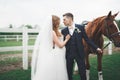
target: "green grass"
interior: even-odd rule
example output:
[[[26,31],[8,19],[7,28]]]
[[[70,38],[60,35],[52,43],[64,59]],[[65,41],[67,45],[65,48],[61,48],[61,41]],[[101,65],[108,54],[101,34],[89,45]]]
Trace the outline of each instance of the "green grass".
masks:
[[[18,54],[23,52],[21,51],[8,51],[4,52],[0,52],[0,54]]]
[[[117,54],[109,56],[104,56],[103,59],[103,65],[104,63],[103,67],[103,71],[105,79],[106,80],[120,80],[120,53]]]
[[[102,61],[103,66],[102,64],[103,70],[103,74],[104,80],[120,80],[120,61],[119,63],[120,59],[120,53],[118,52],[115,53],[111,55],[104,55]],[[97,63],[96,59],[97,59],[95,56],[93,59],[92,57],[90,61],[91,65],[91,70],[90,77],[91,75],[91,80],[97,80]]]
[[[120,80],[120,53],[118,52],[113,53],[115,54],[109,55],[104,55],[103,58],[103,72],[104,80]],[[28,70],[24,70],[20,69],[16,70],[12,70],[4,73],[0,73],[0,80],[30,80],[30,70],[31,72],[30,67]],[[97,75],[97,64],[96,57],[91,57],[90,60],[91,65],[90,80],[98,80]],[[73,76],[74,80],[80,80],[80,79],[79,75],[75,75]]]
[[[5,58],[5,59],[0,61],[0,67],[5,66],[11,64],[15,64],[21,62],[22,62],[22,58],[16,57],[12,58]]]
[[[22,41],[18,41],[12,40],[14,41],[0,41],[0,47],[11,46],[22,46]],[[34,45],[35,40],[29,40],[28,43],[28,45]]]
[[[8,46],[6,47],[11,46],[22,46],[22,41],[10,40],[8,41],[0,41],[0,47],[5,47]],[[34,45],[35,41],[35,39],[32,39],[28,41],[28,45]],[[107,41],[109,40],[105,37],[104,36],[105,41]]]
[[[30,80],[30,68],[27,70],[21,70],[23,69],[14,70],[0,74],[0,80]]]
[[[0,41],[0,47],[11,46],[21,46],[22,45],[22,41],[17,41],[19,42],[15,41]]]
[[[22,54],[22,51],[7,51],[5,52],[0,52],[0,54]],[[33,51],[32,50],[28,50],[28,53],[32,53]]]

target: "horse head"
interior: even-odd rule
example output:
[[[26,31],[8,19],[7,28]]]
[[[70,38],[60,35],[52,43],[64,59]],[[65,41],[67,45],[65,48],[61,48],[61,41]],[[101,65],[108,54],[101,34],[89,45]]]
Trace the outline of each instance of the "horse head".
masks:
[[[117,13],[113,15],[111,15],[111,11],[110,11],[107,16],[105,16],[99,17],[90,22],[89,21],[87,25],[86,23],[84,24],[83,22],[83,25],[85,25],[85,29],[86,33],[89,38],[90,39],[98,46],[103,49],[104,41],[103,35],[107,37],[107,38],[113,42],[116,47],[120,47],[120,34],[119,29],[115,21],[115,17],[119,14]],[[89,56],[90,52],[94,52],[92,50],[83,39],[83,43],[85,47],[85,51],[84,49],[86,55],[85,56],[86,65],[87,71],[86,69],[87,79],[89,79],[90,65],[89,60]],[[104,54],[97,54],[98,69],[99,73],[98,71],[98,76],[99,80],[103,80],[102,73],[102,55]]]
[[[120,34],[119,29],[115,21],[115,17],[119,14],[117,13],[113,15],[111,15],[111,10],[108,15],[104,17],[104,21],[103,19],[104,26],[103,24],[104,27],[103,30],[102,30],[104,35],[110,40],[113,42],[116,47],[120,47]]]

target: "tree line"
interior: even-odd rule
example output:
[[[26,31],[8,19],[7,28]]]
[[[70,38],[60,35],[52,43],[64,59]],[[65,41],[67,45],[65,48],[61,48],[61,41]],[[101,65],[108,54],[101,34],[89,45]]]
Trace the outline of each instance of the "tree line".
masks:
[[[32,25],[28,24],[24,25],[22,25],[21,29],[23,27],[27,27],[29,29],[33,29],[39,26],[37,25],[36,24],[34,28]],[[22,35],[22,33],[1,33],[0,31],[0,35]],[[119,28],[120,30],[120,20],[115,20]],[[28,33],[31,35],[37,35],[39,33]],[[13,28],[13,25],[11,24],[10,23],[9,28]],[[60,27],[61,30],[63,28],[61,24]]]

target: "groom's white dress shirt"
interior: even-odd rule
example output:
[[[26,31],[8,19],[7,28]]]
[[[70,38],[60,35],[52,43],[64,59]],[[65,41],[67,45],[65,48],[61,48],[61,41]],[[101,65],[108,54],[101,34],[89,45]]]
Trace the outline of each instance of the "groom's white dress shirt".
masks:
[[[73,35],[75,28],[75,24],[73,23],[72,27],[68,26],[69,32],[71,36]]]

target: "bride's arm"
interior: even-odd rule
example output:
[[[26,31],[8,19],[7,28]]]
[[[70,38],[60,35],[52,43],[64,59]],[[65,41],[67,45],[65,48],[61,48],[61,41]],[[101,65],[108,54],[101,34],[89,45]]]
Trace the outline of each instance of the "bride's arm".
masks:
[[[57,46],[61,48],[65,46],[65,45],[68,41],[70,39],[70,35],[67,35],[66,39],[62,42],[59,40],[55,32],[53,30],[53,40]]]

